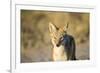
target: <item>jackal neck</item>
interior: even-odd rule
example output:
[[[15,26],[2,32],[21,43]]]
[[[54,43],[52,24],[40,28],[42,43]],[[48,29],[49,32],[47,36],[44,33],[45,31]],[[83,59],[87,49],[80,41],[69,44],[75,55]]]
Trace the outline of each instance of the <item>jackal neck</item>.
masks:
[[[53,57],[54,61],[63,61],[67,60],[67,55],[65,51],[64,46],[60,45],[62,46],[56,47],[54,47],[53,50]]]

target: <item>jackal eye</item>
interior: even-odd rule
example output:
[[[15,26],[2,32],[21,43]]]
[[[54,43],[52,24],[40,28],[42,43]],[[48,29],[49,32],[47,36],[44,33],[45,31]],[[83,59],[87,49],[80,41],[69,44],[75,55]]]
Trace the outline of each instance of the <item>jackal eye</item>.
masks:
[[[61,42],[63,39],[63,35],[62,37],[60,37]]]
[[[56,39],[56,37],[52,37],[55,39]]]

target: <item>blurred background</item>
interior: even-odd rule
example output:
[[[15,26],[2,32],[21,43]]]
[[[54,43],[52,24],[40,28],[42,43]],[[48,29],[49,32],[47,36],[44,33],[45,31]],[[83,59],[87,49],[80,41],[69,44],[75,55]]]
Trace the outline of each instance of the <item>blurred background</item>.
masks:
[[[90,13],[86,13],[82,12],[84,13],[68,12],[63,12],[43,11],[27,10],[21,10],[21,37],[20,35],[21,41],[21,63],[39,62],[53,61],[52,60],[52,50],[53,46],[50,39],[49,31],[48,27],[48,23],[51,22],[56,25],[56,26],[60,28],[61,27],[62,27],[69,22],[69,27],[67,32],[75,38],[76,46],[76,58],[79,60],[89,60],[89,29],[90,31],[89,25],[90,27],[89,18]]]

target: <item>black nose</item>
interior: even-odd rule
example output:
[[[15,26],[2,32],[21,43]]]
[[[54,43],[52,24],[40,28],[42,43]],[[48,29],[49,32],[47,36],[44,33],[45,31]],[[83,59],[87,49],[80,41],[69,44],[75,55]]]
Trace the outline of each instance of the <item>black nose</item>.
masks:
[[[63,38],[62,36],[59,40],[58,44],[55,46],[59,47],[61,44],[63,40]]]
[[[59,40],[58,44],[55,46],[59,47],[61,45],[62,41],[63,40]]]
[[[61,45],[59,43],[55,46],[59,47]]]

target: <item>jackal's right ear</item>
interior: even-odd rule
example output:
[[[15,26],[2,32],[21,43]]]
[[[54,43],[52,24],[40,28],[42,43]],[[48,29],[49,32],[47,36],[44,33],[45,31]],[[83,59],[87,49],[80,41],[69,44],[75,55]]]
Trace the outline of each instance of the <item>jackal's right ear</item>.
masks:
[[[49,23],[49,31],[53,33],[53,32],[57,32],[58,28],[53,24],[50,22]]]

